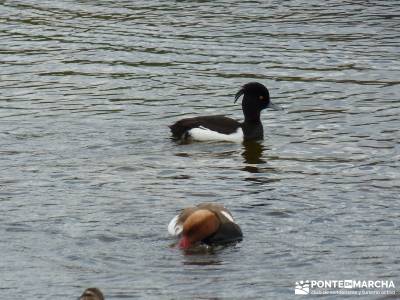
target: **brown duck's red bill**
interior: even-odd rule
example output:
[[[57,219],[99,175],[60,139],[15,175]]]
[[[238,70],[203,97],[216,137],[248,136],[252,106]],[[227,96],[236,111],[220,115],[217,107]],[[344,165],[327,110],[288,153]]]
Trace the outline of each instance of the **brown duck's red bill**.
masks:
[[[191,245],[190,241],[189,241],[188,237],[184,237],[186,236],[182,237],[180,241],[179,242],[179,248],[184,249],[186,249],[190,247]]]

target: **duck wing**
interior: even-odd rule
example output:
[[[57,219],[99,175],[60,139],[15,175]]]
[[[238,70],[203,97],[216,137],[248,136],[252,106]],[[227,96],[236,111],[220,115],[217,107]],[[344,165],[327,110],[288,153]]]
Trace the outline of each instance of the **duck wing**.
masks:
[[[218,115],[214,116],[204,116],[189,118],[182,119],[170,126],[171,131],[173,136],[177,138],[182,138],[186,132],[194,128],[206,128],[213,131],[223,134],[232,134],[236,132],[239,127],[241,127],[241,123],[233,119],[226,117],[222,115]]]

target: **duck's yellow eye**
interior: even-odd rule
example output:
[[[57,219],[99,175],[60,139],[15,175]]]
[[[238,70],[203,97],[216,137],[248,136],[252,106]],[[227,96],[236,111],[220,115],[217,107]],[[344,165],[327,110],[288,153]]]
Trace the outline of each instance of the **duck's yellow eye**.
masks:
[[[264,96],[259,96],[259,100],[265,100]]]

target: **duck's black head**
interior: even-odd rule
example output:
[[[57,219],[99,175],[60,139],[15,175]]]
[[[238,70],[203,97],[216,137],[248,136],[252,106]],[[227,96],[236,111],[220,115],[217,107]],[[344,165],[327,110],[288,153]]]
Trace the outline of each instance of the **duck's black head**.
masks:
[[[268,89],[262,84],[257,82],[251,82],[244,85],[236,94],[235,99],[235,103],[243,94],[242,107],[245,117],[245,121],[258,122],[260,121],[260,113],[262,109],[269,108],[276,108],[271,103]]]
[[[260,111],[261,110],[264,109],[268,107],[270,103],[270,98],[268,89],[262,84],[257,82],[251,82],[242,86],[242,88],[236,93],[235,98],[235,102],[243,95],[244,95],[242,103],[246,100],[249,102],[251,102],[252,106],[258,107]]]

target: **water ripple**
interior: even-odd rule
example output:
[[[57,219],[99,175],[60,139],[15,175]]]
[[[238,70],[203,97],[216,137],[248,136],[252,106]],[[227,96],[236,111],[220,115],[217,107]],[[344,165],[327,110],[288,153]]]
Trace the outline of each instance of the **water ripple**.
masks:
[[[323,5],[315,1],[262,2],[258,1],[112,1],[29,1],[3,1],[0,5],[0,62],[0,135],[2,139],[0,181],[3,268],[2,299],[14,298],[17,293],[33,299],[70,298],[71,294],[79,295],[87,286],[98,285],[109,298],[150,298],[165,299],[186,297],[221,298],[292,298],[295,281],[301,279],[398,279],[398,260],[391,255],[398,245],[395,234],[400,227],[398,215],[399,173],[399,103],[400,63],[398,19],[400,11],[397,1],[325,1]],[[286,108],[284,112],[263,112],[265,141],[240,145],[220,143],[176,143],[170,140],[167,125],[186,115],[225,114],[241,120],[240,106],[233,103],[234,95],[242,84],[257,80],[269,86],[272,99]],[[167,237],[166,224],[181,207],[203,201],[221,201],[230,208],[244,232],[244,241],[233,247],[193,253],[183,253],[169,246],[175,242]]]

